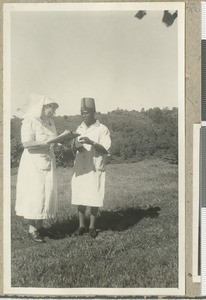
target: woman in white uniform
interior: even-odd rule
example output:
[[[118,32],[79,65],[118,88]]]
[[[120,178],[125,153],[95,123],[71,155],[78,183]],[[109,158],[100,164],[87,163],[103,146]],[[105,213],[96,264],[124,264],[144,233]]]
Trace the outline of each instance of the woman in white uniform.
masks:
[[[105,193],[105,159],[108,154],[111,144],[110,133],[108,128],[95,119],[95,103],[93,98],[83,98],[81,104],[81,111],[83,122],[78,128],[76,132],[80,135],[76,141],[74,149],[76,152],[76,157],[74,167],[74,174],[72,178],[72,204],[78,205],[79,223],[79,228],[76,234],[81,235],[86,232],[85,225],[85,216],[86,206],[90,206],[90,220],[89,231],[92,238],[95,238],[97,234],[95,227],[96,216],[98,211],[98,207],[102,207]]]
[[[49,145],[47,142],[57,136],[56,129],[52,118],[58,106],[52,99],[43,96],[32,94],[24,106],[18,110],[18,116],[23,119],[21,130],[21,141],[24,148],[19,167],[17,181],[16,204],[15,210],[17,215],[23,217],[28,220],[29,227],[28,231],[30,236],[34,241],[42,243],[44,240],[39,231],[43,224],[43,220],[51,218],[55,216],[58,208],[57,197],[56,166],[53,145]]]

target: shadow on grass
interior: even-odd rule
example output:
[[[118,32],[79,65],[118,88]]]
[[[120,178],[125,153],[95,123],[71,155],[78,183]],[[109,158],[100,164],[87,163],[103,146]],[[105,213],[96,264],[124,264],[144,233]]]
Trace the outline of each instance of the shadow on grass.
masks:
[[[100,230],[103,231],[109,230],[118,231],[123,231],[131,227],[132,227],[140,221],[145,218],[157,218],[159,215],[160,207],[156,206],[154,207],[149,207],[144,209],[139,207],[133,208],[122,209],[115,211],[102,211],[97,221],[97,225]]]
[[[157,218],[159,215],[160,207],[156,206],[155,207],[139,208],[141,207],[136,208],[132,208],[122,209],[114,211],[102,211],[97,219],[97,228],[101,231],[111,230],[116,231],[123,231],[133,226],[143,219],[146,218]],[[77,216],[74,216],[70,219],[66,220],[58,221],[49,228],[45,234],[54,239],[61,239],[67,236],[67,235],[71,235],[77,230],[78,226],[78,221]],[[88,219],[87,222],[88,224]]]
[[[62,239],[69,235],[71,235],[77,230],[78,226],[78,220],[77,216],[72,216],[70,219],[58,220],[53,224],[48,229],[44,228],[42,233],[44,236],[48,236],[51,239]]]

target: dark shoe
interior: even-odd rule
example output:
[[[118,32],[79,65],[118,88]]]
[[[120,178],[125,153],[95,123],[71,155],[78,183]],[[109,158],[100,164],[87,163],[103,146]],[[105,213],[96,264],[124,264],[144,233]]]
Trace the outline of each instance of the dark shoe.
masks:
[[[38,230],[38,232],[42,238],[47,236],[48,234],[48,229],[44,227],[40,227]]]
[[[96,238],[96,237],[98,234],[95,228],[91,228],[89,229],[89,233],[91,237],[92,238]]]
[[[86,234],[86,230],[85,227],[80,227],[74,234],[74,236],[80,236],[84,234],[85,232]]]
[[[45,241],[43,237],[42,237],[38,231],[35,231],[31,233],[29,231],[29,237],[34,241],[40,243],[44,243]]]

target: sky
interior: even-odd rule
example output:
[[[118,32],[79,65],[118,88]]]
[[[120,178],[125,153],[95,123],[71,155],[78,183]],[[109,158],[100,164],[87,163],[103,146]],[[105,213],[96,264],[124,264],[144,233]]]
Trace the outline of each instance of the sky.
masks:
[[[11,13],[11,114],[15,115],[17,109],[23,105],[30,93],[34,93],[49,96],[59,103],[58,115],[74,115],[79,114],[81,97],[95,97],[97,111],[104,113],[117,109],[138,110],[156,107],[167,107],[171,108],[178,105],[178,35],[177,18],[172,26],[166,27],[162,21],[163,11],[147,11],[147,15],[141,20],[134,17],[137,11],[55,11],[51,12],[45,11],[16,11]]]

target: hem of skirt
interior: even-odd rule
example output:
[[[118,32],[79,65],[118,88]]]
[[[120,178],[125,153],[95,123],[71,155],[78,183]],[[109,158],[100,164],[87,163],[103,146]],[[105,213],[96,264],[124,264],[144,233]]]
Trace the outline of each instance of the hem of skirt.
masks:
[[[22,217],[24,217],[26,219],[36,220],[49,219],[56,217],[56,214],[48,214],[34,215],[36,216],[32,215],[33,216],[29,215],[28,215],[21,213],[16,212],[16,215]]]

